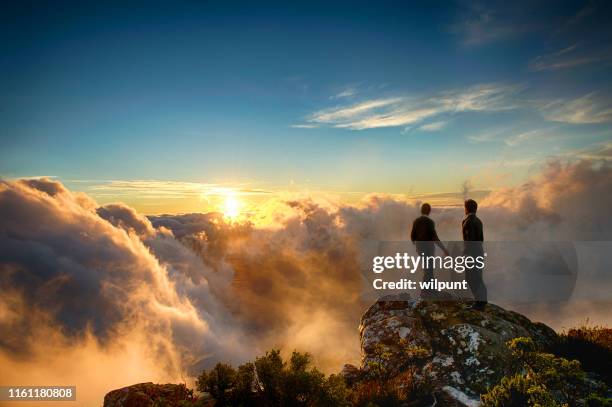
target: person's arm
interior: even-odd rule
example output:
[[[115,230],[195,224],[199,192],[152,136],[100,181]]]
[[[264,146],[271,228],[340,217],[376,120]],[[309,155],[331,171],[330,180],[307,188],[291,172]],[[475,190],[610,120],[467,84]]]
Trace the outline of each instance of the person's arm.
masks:
[[[411,240],[413,244],[415,244],[415,240],[416,230],[415,231],[416,223],[416,219],[413,223],[411,233]]]
[[[438,247],[442,250],[446,257],[447,255],[448,257],[449,253],[448,251],[442,242],[440,240],[437,234],[435,227],[435,224],[432,220],[432,229],[433,227],[432,234],[433,240]]]
[[[463,237],[464,241],[472,241],[473,239],[473,230],[472,223],[470,219],[467,219],[463,224]]]

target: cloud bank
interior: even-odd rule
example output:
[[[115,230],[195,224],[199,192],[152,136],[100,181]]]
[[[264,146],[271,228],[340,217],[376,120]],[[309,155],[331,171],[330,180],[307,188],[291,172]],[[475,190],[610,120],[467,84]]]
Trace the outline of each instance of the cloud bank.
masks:
[[[58,384],[77,384],[85,404],[97,404],[109,389],[145,380],[187,380],[198,370],[219,360],[240,362],[273,346],[312,352],[318,364],[328,371],[339,371],[343,362],[358,362],[359,348],[356,327],[361,312],[369,304],[361,295],[360,257],[367,241],[407,239],[420,202],[373,194],[358,205],[321,206],[309,199],[287,200],[286,212],[275,227],[256,227],[248,223],[227,223],[219,213],[145,216],[122,204],[99,206],[86,195],[67,190],[61,183],[48,179],[0,182],[0,357],[2,382],[37,384],[55,378]],[[521,186],[496,191],[480,202],[487,240],[612,240],[612,167],[605,162],[587,160],[571,163],[551,162],[540,174]],[[460,238],[461,207],[433,208],[439,235],[448,240]],[[545,311],[530,309],[531,316],[550,317]],[[597,321],[596,309],[587,308],[591,319]],[[557,314],[554,324],[564,324]]]

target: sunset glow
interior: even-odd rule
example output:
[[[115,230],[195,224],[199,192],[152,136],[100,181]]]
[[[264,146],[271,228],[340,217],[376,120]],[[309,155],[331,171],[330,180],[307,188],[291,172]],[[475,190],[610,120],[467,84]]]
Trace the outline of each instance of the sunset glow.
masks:
[[[0,92],[0,406],[45,406],[51,399],[69,407],[122,407],[285,406],[522,405],[542,400],[559,405],[596,405],[612,400],[612,376],[607,361],[612,344],[612,84],[612,2],[590,1],[306,2],[57,2],[4,1],[1,6]],[[584,353],[581,338],[597,338]]]
[[[241,203],[234,195],[230,193],[225,198],[223,206],[223,214],[227,219],[232,220],[237,218],[240,214]]]

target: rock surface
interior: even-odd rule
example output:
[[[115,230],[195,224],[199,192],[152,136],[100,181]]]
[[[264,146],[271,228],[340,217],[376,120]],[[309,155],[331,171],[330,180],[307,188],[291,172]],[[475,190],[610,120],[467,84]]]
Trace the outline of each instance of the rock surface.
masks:
[[[187,389],[185,385],[181,384],[156,384],[150,382],[133,385],[112,391],[106,394],[103,407],[147,407],[155,405],[163,405],[176,406],[182,401],[191,399],[192,395],[191,391]]]
[[[487,387],[496,383],[509,371],[505,362],[509,352],[505,344],[509,340],[520,336],[533,338],[534,342],[544,349],[552,346],[557,337],[556,333],[544,324],[532,322],[520,314],[489,304],[484,311],[472,310],[465,302],[453,301],[432,302],[410,299],[406,297],[388,296],[380,299],[365,312],[361,320],[360,331],[362,362],[360,369],[364,374],[370,369],[384,367],[391,375],[412,368],[419,380],[425,381],[438,391],[457,401],[457,405],[477,406],[480,393],[484,392]],[[351,370],[351,377],[357,373]]]

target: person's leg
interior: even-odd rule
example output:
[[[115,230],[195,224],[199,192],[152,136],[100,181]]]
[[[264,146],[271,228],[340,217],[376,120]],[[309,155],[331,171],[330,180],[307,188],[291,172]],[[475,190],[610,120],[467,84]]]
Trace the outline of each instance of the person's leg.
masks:
[[[423,276],[422,281],[424,282],[428,282],[434,278],[434,274],[433,267],[428,267],[423,269]]]
[[[434,277],[434,273],[433,262],[428,263],[430,264],[424,263],[422,265],[422,272],[423,270],[422,282],[426,283],[431,281]],[[428,246],[424,248],[420,248],[420,253],[422,253],[424,262],[426,261],[426,257],[433,256],[432,250],[431,252]],[[434,289],[422,289],[421,292],[421,296],[424,297],[430,296],[434,293]]]
[[[465,272],[465,279],[467,282],[468,287],[469,287],[473,297],[475,298],[476,296],[476,290],[474,278],[473,273],[473,268],[467,268]]]
[[[476,297],[476,307],[479,309],[484,309],[487,303],[487,291],[486,286],[483,279],[483,268],[478,268],[474,271],[476,271],[475,281],[477,294]]]
[[[423,273],[422,282],[427,283],[431,282],[434,276],[433,269],[432,267],[428,267],[423,269]],[[421,298],[425,298],[430,299],[432,298],[434,294],[434,290],[431,288],[427,289],[421,289]]]
[[[482,277],[483,273],[483,269],[479,268],[472,268],[467,270],[466,271],[466,277],[467,283],[471,290],[475,300],[475,304],[474,308],[483,309],[487,302],[487,290]]]
[[[488,294],[486,286],[484,282],[483,275],[483,270],[481,267],[478,272],[478,283],[480,286],[480,295],[479,302],[480,300],[483,306],[487,304],[488,300]]]

